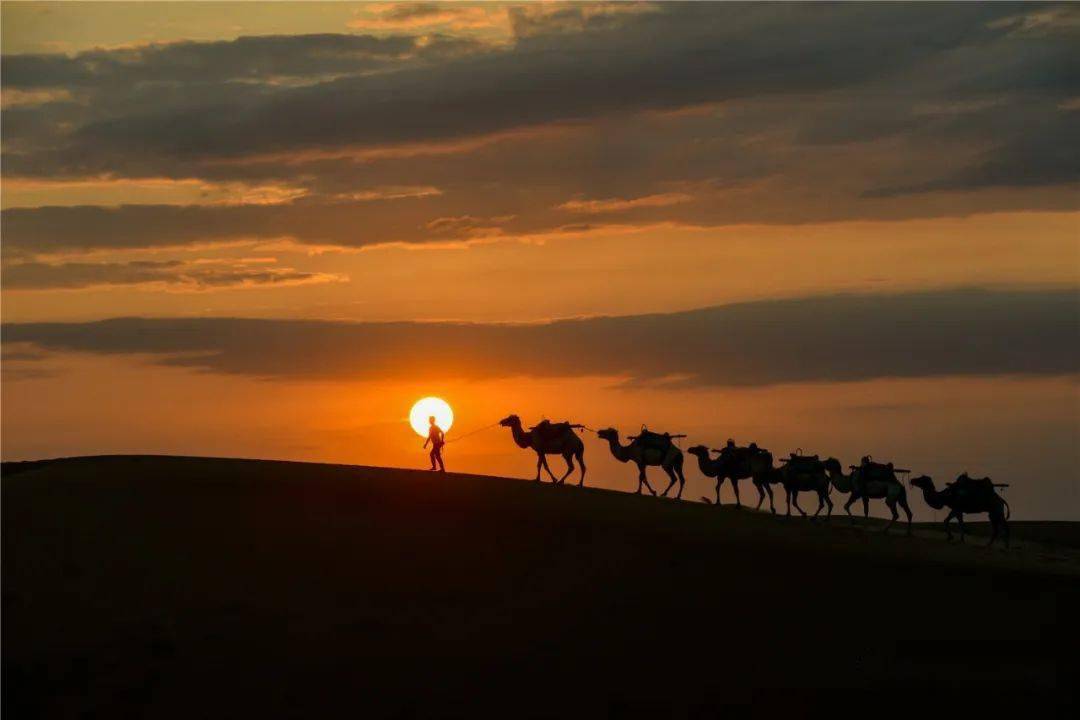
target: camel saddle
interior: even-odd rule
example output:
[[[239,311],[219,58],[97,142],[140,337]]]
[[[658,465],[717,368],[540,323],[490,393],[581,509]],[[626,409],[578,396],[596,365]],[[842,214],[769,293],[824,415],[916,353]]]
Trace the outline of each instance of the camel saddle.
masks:
[[[643,428],[638,435],[629,437],[633,444],[646,449],[651,449],[666,452],[671,448],[673,436],[669,433],[657,433]]]
[[[995,494],[995,485],[989,477],[979,478],[972,478],[965,473],[958,477],[956,481],[946,484],[946,490],[953,492],[959,495],[974,497],[975,496],[989,496]]]
[[[548,440],[552,440],[563,436],[573,427],[571,423],[567,421],[557,423],[553,423],[547,420],[543,420],[538,424],[529,429],[538,435],[541,439]]]
[[[895,480],[895,471],[893,463],[880,463],[870,460],[866,460],[858,468],[861,476],[864,481],[891,481]]]
[[[767,452],[755,447],[747,447],[737,446],[726,452],[721,449],[721,457],[726,457],[735,462],[740,463],[748,463],[754,457],[760,454],[767,454]]]
[[[823,464],[818,455],[812,455],[808,456],[791,453],[785,463],[793,470],[797,472],[817,472],[823,468]]]

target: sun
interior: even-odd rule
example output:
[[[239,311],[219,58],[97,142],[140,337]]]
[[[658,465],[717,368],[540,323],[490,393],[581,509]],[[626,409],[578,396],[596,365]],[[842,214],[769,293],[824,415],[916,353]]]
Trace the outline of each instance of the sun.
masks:
[[[454,417],[452,409],[448,403],[437,397],[426,397],[417,401],[413,406],[409,415],[409,421],[411,426],[418,435],[426,437],[429,431],[429,417],[434,416],[436,423],[444,432],[448,431],[453,423]]]

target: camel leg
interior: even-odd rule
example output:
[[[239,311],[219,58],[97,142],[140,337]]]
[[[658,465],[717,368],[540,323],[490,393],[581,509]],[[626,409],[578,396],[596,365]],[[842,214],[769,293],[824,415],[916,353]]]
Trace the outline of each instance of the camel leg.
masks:
[[[718,476],[716,482],[715,490],[716,498],[716,505],[721,506],[720,491],[723,480],[723,476]]]
[[[850,494],[848,499],[844,506],[845,513],[850,517],[854,525],[854,517],[850,510],[851,505],[855,502],[856,498],[856,494],[853,490]]]
[[[586,472],[586,466],[583,457],[584,451],[582,450],[576,454],[576,458],[578,462],[580,469],[580,477],[578,485],[580,487],[584,485],[584,480]]]
[[[685,484],[685,477],[683,471],[682,465],[681,463],[675,467],[676,474],[678,475],[679,481],[679,488],[675,499],[681,500],[681,496],[683,492]]]
[[[949,514],[945,517],[944,521],[944,525],[948,540],[950,543],[953,539],[953,537],[950,526],[950,522],[957,514],[955,510],[950,510]]]
[[[538,454],[536,469],[536,475],[535,482],[540,482],[541,471],[543,464],[543,454]]]
[[[647,488],[654,497],[656,495],[655,491],[649,483],[647,479],[645,467],[644,465],[638,465],[639,469],[639,485],[636,494],[641,494],[643,486]]]
[[[573,455],[571,453],[563,454],[564,460],[567,465],[566,471],[559,479],[558,484],[564,484],[566,478],[571,474],[574,469],[573,459]]]
[[[991,546],[997,538],[1000,530],[1006,548],[1009,548],[1009,531],[1007,521],[1000,506],[989,511],[989,516],[992,532],[990,540],[987,546]]]
[[[828,500],[827,495],[823,492],[819,490],[818,495],[819,504],[814,514],[813,518],[816,519],[819,515],[821,511],[825,506],[826,500]],[[830,503],[830,514],[831,512],[831,501]]]
[[[770,502],[770,512],[775,515],[776,513],[774,502],[774,496],[771,487],[767,482],[764,486]]]
[[[543,468],[547,472],[551,479],[553,484],[557,484],[557,480],[550,468],[547,462],[545,454],[541,454],[541,460]]]
[[[887,499],[886,502],[887,506],[891,513],[892,517],[891,519],[884,529],[882,534],[887,534],[889,530],[897,520],[899,516],[896,506],[896,500],[891,501]]]
[[[807,513],[799,506],[798,501],[798,492],[800,492],[797,489],[789,491],[789,508],[792,504],[798,511],[802,517],[806,517]]]
[[[755,510],[759,510],[765,498],[765,493],[761,484],[754,481],[754,485],[757,490],[759,494],[759,499],[757,505],[755,506]]]
[[[963,520],[963,512],[956,512],[957,519],[960,530],[960,542],[963,543],[965,542],[966,531],[965,526]]]
[[[906,500],[906,497],[901,496],[898,501],[905,513],[907,518],[907,535],[912,536],[912,522],[913,514]]]
[[[667,497],[668,493],[675,484],[677,480],[675,473],[671,466],[662,466],[662,468],[669,477],[669,484],[661,494],[661,497]]]
[[[868,495],[862,497],[862,501],[864,510],[864,518],[868,520],[869,510],[869,499],[870,499]]]
[[[827,507],[827,514],[826,519],[828,520],[831,516],[834,507],[828,492],[828,484],[825,488],[819,491],[820,497],[824,502]]]
[[[656,496],[656,492],[649,482],[647,478],[646,470],[646,466],[642,465],[638,467],[640,467],[640,472],[639,485],[643,482],[645,486],[654,497]]]
[[[741,509],[741,501],[738,486],[738,480],[733,477],[731,482],[736,499],[736,507]]]

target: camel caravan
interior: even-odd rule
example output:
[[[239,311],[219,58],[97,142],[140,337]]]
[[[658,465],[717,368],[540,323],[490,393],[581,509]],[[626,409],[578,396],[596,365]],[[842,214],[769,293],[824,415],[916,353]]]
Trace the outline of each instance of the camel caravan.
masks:
[[[800,448],[775,464],[773,454],[753,443],[743,448],[730,439],[721,450],[696,444],[685,451],[696,457],[701,474],[716,481],[714,498],[702,497],[704,503],[721,505],[720,492],[723,482],[730,481],[738,509],[742,507],[738,481],[749,480],[758,492],[757,511],[768,497],[770,513],[776,514],[773,486],[778,484],[785,493],[787,517],[793,508],[804,518],[809,514],[798,503],[799,492],[815,493],[819,503],[811,518],[818,518],[825,509],[825,519],[831,517],[834,505],[830,497],[833,491],[848,496],[843,509],[854,521],[851,506],[861,500],[864,518],[869,516],[870,500],[883,500],[892,517],[883,532],[888,532],[899,518],[898,506],[905,513],[907,534],[911,535],[913,514],[908,503],[906,486],[897,476],[911,471],[864,456],[859,465],[850,465],[846,474],[840,460],[804,454]],[[510,428],[515,443],[522,449],[531,449],[537,454],[536,482],[545,470],[554,484],[563,484],[575,469],[574,459],[580,468],[579,487],[585,484],[584,444],[577,431],[588,430],[607,442],[612,456],[622,463],[631,463],[638,468],[637,495],[646,490],[653,496],[658,496],[645,472],[649,466],[660,466],[670,481],[659,497],[665,497],[678,484],[674,497],[681,500],[686,480],[683,471],[684,456],[676,441],[687,436],[681,434],[657,433],[644,427],[624,445],[616,428],[593,430],[581,424],[543,421],[526,429],[518,415],[510,415],[497,424]],[[933,509],[949,508],[943,524],[950,542],[953,538],[950,522],[956,518],[960,531],[960,542],[965,541],[964,514],[988,514],[991,526],[990,545],[1001,535],[1005,545],[1009,546],[1009,505],[996,490],[1009,485],[970,477],[965,473],[939,491],[930,477],[924,475],[910,480],[911,487],[921,489],[925,503]],[[566,471],[558,479],[548,465],[546,455],[561,455],[566,463]]]

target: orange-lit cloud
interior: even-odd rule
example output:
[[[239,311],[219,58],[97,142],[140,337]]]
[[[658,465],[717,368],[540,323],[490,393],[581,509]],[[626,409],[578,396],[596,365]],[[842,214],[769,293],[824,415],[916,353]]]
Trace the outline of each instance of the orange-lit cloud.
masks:
[[[604,213],[643,208],[665,207],[692,201],[694,196],[683,193],[664,193],[629,199],[614,198],[591,200],[571,200],[557,206],[558,209],[586,213]]]
[[[265,286],[285,287],[341,281],[342,276],[324,273],[298,271],[292,268],[276,266],[274,258],[242,258],[234,260],[201,259],[192,261],[174,260],[135,260],[123,262],[64,262],[58,263],[26,262],[5,264],[0,272],[4,287],[9,291],[45,291],[134,286],[158,287],[171,292],[200,292],[243,289]]]

